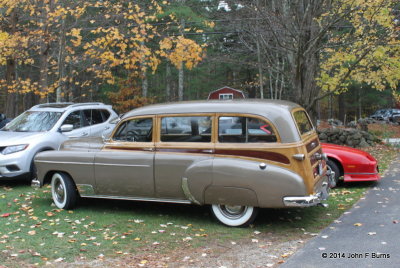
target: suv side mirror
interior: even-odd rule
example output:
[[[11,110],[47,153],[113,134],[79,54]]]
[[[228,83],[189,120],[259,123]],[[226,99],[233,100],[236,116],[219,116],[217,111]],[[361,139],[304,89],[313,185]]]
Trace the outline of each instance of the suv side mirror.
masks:
[[[60,127],[60,131],[61,133],[65,132],[69,132],[73,130],[73,125],[71,124],[65,124]]]

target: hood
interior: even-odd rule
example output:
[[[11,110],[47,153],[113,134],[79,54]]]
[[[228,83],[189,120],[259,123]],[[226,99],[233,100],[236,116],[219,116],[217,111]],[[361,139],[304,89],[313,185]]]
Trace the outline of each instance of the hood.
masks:
[[[344,152],[358,154],[366,156],[370,156],[373,157],[370,154],[364,151],[350,147],[333,144],[323,143],[321,143],[322,149],[325,153],[328,153],[330,149],[331,150],[335,150],[336,154],[338,152]]]
[[[30,142],[38,140],[38,139],[43,137],[48,132],[22,132],[4,131],[0,131],[0,146],[6,146],[24,144],[30,143]]]

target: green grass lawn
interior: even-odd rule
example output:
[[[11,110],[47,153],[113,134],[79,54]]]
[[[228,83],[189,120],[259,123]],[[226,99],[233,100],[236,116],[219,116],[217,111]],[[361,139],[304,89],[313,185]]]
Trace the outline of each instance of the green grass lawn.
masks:
[[[223,226],[213,219],[208,207],[186,205],[94,199],[82,199],[78,207],[72,211],[58,210],[52,203],[50,189],[46,187],[35,190],[25,183],[1,182],[0,190],[0,264],[10,267],[19,267],[21,263],[42,265],[48,262],[71,262],[82,256],[88,260],[100,257],[116,257],[129,253],[133,254],[147,250],[156,250],[160,252],[167,252],[176,248],[196,247],[218,242],[239,241],[256,237],[258,232],[282,241],[304,236],[310,233],[317,233],[336,219],[356,202],[375,183],[365,183],[347,184],[332,191],[328,208],[318,207],[295,209],[261,209],[254,225],[249,228],[231,228]],[[381,171],[386,170],[388,163],[396,156],[397,151],[391,147],[381,146],[370,150],[379,160]]]

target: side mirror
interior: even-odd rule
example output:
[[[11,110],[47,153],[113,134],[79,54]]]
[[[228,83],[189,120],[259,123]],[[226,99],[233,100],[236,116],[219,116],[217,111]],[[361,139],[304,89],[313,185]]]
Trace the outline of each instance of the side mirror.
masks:
[[[71,124],[64,124],[66,125],[62,125],[60,128],[60,132],[62,133],[65,132],[69,132],[73,130],[73,125]]]

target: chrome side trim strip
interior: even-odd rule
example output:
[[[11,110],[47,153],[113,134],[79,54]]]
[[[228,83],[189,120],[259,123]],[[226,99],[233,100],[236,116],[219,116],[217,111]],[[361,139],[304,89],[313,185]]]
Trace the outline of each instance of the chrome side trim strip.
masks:
[[[116,196],[98,195],[81,195],[81,197],[90,198],[110,199],[119,200],[141,201],[157,202],[174,203],[186,204],[190,204],[192,203],[188,200],[184,200],[166,199],[149,198],[141,197],[122,197]]]
[[[81,196],[88,195],[95,195],[95,192],[93,186],[88,184],[78,184],[76,185],[78,190],[78,191]]]
[[[201,203],[195,199],[195,198],[191,193],[189,189],[188,183],[188,179],[184,177],[182,179],[182,189],[185,195],[185,197],[193,203],[198,204],[196,205],[201,205]]]
[[[41,163],[59,164],[67,164],[84,165],[92,165],[109,166],[113,166],[130,167],[152,167],[149,165],[135,165],[117,164],[97,163],[92,163],[94,162],[89,163],[73,162],[68,162],[54,161],[50,161],[36,160],[36,162]]]
[[[150,165],[136,165],[120,164],[116,164],[100,163],[95,163],[95,165],[106,166],[114,166],[129,167],[150,167]]]
[[[84,165],[93,165],[92,161],[91,163],[72,162],[68,162],[54,161],[49,161],[39,160],[35,160],[35,162],[39,163],[43,163],[58,164],[69,164]]]

